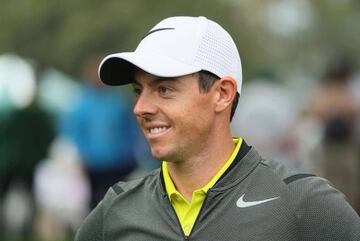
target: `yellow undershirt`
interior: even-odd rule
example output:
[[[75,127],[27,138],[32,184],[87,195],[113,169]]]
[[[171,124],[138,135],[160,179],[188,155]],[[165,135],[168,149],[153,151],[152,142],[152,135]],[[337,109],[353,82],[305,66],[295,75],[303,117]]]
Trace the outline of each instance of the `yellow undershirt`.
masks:
[[[173,183],[169,174],[167,166],[167,162],[163,161],[162,164],[162,171],[166,190],[170,200],[174,208],[179,220],[185,235],[189,236],[190,233],[204,201],[207,193],[210,188],[212,188],[219,179],[225,172],[231,164],[235,158],[239,151],[242,143],[242,138],[237,139],[233,139],[236,146],[231,156],[224,165],[216,174],[211,180],[208,184],[206,184],[203,188],[195,190],[192,195],[192,200],[190,204],[176,189]]]

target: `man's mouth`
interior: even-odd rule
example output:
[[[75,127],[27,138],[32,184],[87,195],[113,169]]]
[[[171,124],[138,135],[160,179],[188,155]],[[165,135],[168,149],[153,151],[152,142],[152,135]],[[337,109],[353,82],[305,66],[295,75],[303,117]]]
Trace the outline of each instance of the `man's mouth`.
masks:
[[[169,128],[170,127],[165,127],[165,126],[163,127],[157,127],[148,129],[149,133],[153,135],[162,134],[160,133],[166,132]]]

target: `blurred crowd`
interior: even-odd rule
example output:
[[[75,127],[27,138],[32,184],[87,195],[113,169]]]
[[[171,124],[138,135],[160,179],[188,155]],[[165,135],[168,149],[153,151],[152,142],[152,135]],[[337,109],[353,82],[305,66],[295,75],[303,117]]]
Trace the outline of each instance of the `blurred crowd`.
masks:
[[[77,81],[56,69],[47,69],[40,72],[34,70],[34,64],[15,55],[0,55],[0,240],[15,237],[21,240],[32,240],[30,237],[45,241],[72,239],[74,233],[91,209],[95,207],[110,186],[119,181],[134,178],[158,167],[160,163],[152,159],[147,145],[137,125],[132,112],[133,101],[131,92],[125,88],[109,88],[99,81],[97,71],[99,60],[96,56],[87,60],[83,70],[83,81]],[[344,193],[352,206],[360,213],[360,75],[350,59],[340,56],[330,61],[322,77],[310,80],[310,86],[305,78],[294,86],[292,80],[281,82],[271,75],[261,74],[255,79],[245,81],[237,112],[232,123],[233,136],[242,136],[250,145],[254,145],[264,157],[279,160],[300,171],[313,173],[328,179],[333,186]]]
[[[48,69],[40,73],[36,73],[33,64],[15,55],[2,55],[0,59],[0,241],[9,238],[19,240],[72,240],[74,233],[91,209],[95,207],[112,185],[119,181],[134,178],[159,166],[159,162],[152,159],[148,148],[132,113],[132,100],[129,91],[107,87],[98,80],[97,70],[100,60],[95,56],[86,61],[83,70],[83,81],[77,81],[54,69]]]

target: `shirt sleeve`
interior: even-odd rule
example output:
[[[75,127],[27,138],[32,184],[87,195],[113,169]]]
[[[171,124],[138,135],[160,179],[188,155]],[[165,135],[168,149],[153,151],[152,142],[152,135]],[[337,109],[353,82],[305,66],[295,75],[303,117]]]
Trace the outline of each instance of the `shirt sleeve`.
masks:
[[[75,237],[75,241],[103,241],[103,214],[102,207],[103,203],[101,201],[98,206],[86,217],[83,223],[78,230]]]
[[[350,205],[343,194],[331,186],[327,180],[319,177],[313,177],[299,182],[296,189],[300,196],[299,196],[296,215],[297,215],[299,240],[335,240],[360,241],[360,220],[358,215]]]

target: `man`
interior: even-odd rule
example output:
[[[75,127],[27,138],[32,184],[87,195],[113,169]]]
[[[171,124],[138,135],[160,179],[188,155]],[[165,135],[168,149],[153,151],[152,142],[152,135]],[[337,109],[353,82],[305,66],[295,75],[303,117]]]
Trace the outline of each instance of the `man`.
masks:
[[[103,200],[87,218],[77,234],[76,241],[104,240],[109,241],[121,240],[134,241],[217,240],[360,240],[360,218],[345,200],[342,194],[333,188],[323,179],[311,175],[294,173],[275,162],[262,159],[254,148],[250,147],[240,138],[233,139],[230,132],[230,121],[236,107],[241,88],[242,79],[240,58],[236,47],[230,35],[218,24],[203,17],[172,17],[162,21],[146,34],[134,52],[113,54],[105,58],[100,65],[99,73],[103,82],[110,85],[119,85],[131,83],[137,96],[134,112],[155,158],[163,161],[162,168],[140,179],[128,182],[119,182],[109,189]]]

